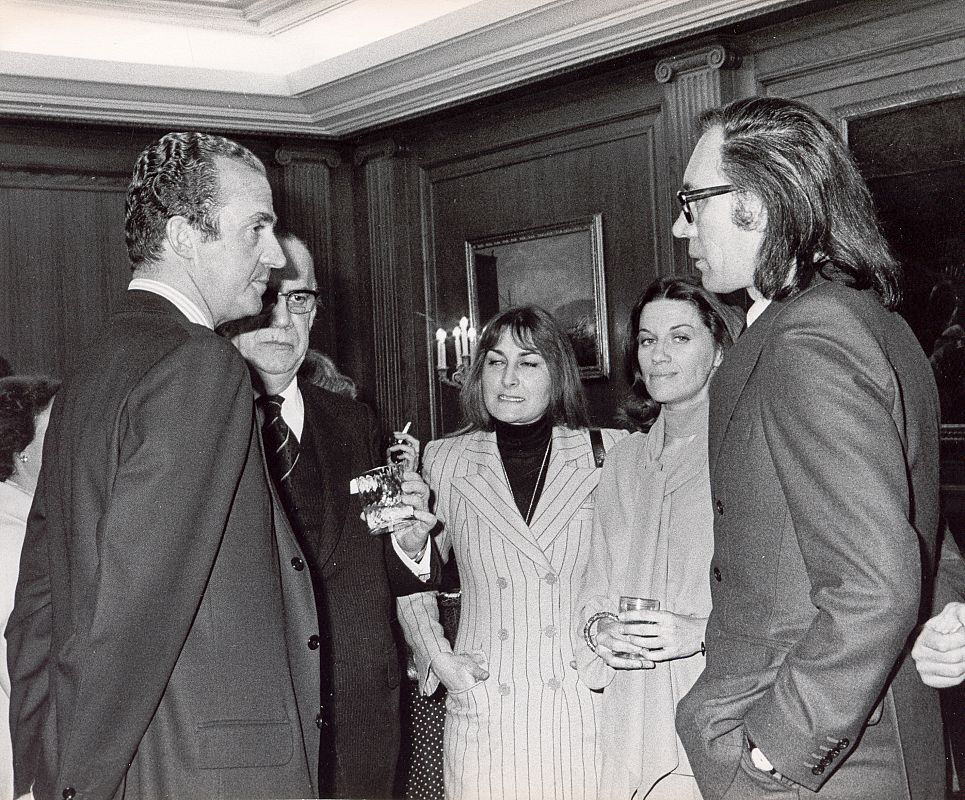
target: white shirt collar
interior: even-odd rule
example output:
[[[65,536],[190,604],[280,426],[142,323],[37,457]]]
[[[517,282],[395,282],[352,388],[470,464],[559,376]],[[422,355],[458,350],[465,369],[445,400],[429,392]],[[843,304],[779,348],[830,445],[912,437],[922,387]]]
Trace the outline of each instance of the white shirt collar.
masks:
[[[198,324],[213,330],[214,326],[213,321],[209,314],[183,293],[171,286],[158,280],[145,278],[133,278],[128,286],[128,291],[139,290],[156,294],[168,300],[192,323]]]
[[[279,395],[284,399],[282,406],[282,418],[299,441],[301,440],[304,428],[305,410],[303,397],[298,385],[296,376],[290,383]]]
[[[755,286],[750,286],[747,290],[753,302],[746,315],[746,326],[749,328],[753,322],[757,320],[770,304],[772,300],[765,298]]]

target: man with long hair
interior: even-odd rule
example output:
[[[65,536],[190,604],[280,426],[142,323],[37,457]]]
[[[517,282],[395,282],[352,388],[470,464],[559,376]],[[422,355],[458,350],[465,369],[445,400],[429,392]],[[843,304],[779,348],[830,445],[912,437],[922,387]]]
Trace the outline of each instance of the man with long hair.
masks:
[[[713,607],[707,630],[707,669],[678,708],[677,725],[705,800],[817,796],[823,798],[933,798],[943,796],[943,751],[937,695],[922,685],[907,654],[910,635],[929,607],[938,527],[938,398],[932,371],[913,333],[895,309],[900,299],[900,270],[880,233],[867,187],[832,125],[801,102],[764,97],[738,101],[703,115],[700,137],[686,170],[674,235],[686,240],[705,287],[719,293],[747,289],[752,299],[747,330],[729,351],[711,386],[709,449],[716,550],[710,572]]]

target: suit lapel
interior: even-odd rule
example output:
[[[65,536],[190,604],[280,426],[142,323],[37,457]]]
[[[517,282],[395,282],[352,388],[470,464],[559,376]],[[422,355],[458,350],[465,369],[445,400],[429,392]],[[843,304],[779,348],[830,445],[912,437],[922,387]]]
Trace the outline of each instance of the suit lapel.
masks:
[[[731,348],[726,351],[722,364],[713,376],[710,389],[709,436],[708,450],[710,467],[712,473],[720,453],[720,447],[741,394],[758,360],[771,326],[781,304],[773,301],[755,322],[745,330]]]
[[[592,459],[592,452],[586,431],[561,428],[554,428],[551,456],[544,488],[539,499],[531,527],[532,534],[542,550],[549,548],[560,533],[564,531],[579,507],[587,500],[598,483],[599,473]]]
[[[453,491],[461,495],[496,534],[531,560],[549,569],[549,563],[532,531],[525,523],[516,506],[499,454],[494,433],[479,431],[472,435],[462,455],[466,462],[466,475],[453,478]]]
[[[324,568],[336,548],[345,528],[346,512],[349,506],[349,484],[352,477],[352,466],[355,460],[353,450],[344,430],[330,424],[330,415],[318,406],[312,393],[303,389],[302,393],[306,406],[305,425],[311,428],[309,440],[305,443],[313,448],[324,483],[325,503],[325,512],[317,546],[318,564]]]

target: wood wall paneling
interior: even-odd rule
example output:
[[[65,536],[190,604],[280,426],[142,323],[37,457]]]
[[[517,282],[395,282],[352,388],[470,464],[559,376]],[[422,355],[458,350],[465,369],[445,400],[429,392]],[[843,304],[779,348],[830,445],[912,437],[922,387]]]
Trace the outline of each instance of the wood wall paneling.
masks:
[[[626,387],[621,374],[622,327],[630,306],[641,289],[662,271],[658,262],[660,226],[670,227],[670,219],[655,198],[656,127],[660,122],[659,112],[651,110],[588,127],[581,125],[503,149],[426,167],[423,215],[431,242],[430,280],[434,281],[435,298],[425,339],[439,326],[451,331],[460,317],[470,312],[465,247],[467,240],[498,236],[530,228],[559,224],[600,213],[603,217],[604,255],[612,369],[611,378],[586,384],[594,416],[601,423],[609,422]],[[444,386],[441,390],[433,421],[433,435],[455,429],[459,423],[456,391]]]

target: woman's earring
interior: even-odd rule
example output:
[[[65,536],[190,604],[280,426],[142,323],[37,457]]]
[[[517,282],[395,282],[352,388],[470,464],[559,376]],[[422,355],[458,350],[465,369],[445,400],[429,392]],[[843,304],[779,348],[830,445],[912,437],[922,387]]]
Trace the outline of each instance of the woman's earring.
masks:
[[[17,454],[17,458],[23,463],[27,463],[29,460],[29,456],[25,453],[20,452],[22,453]]]

